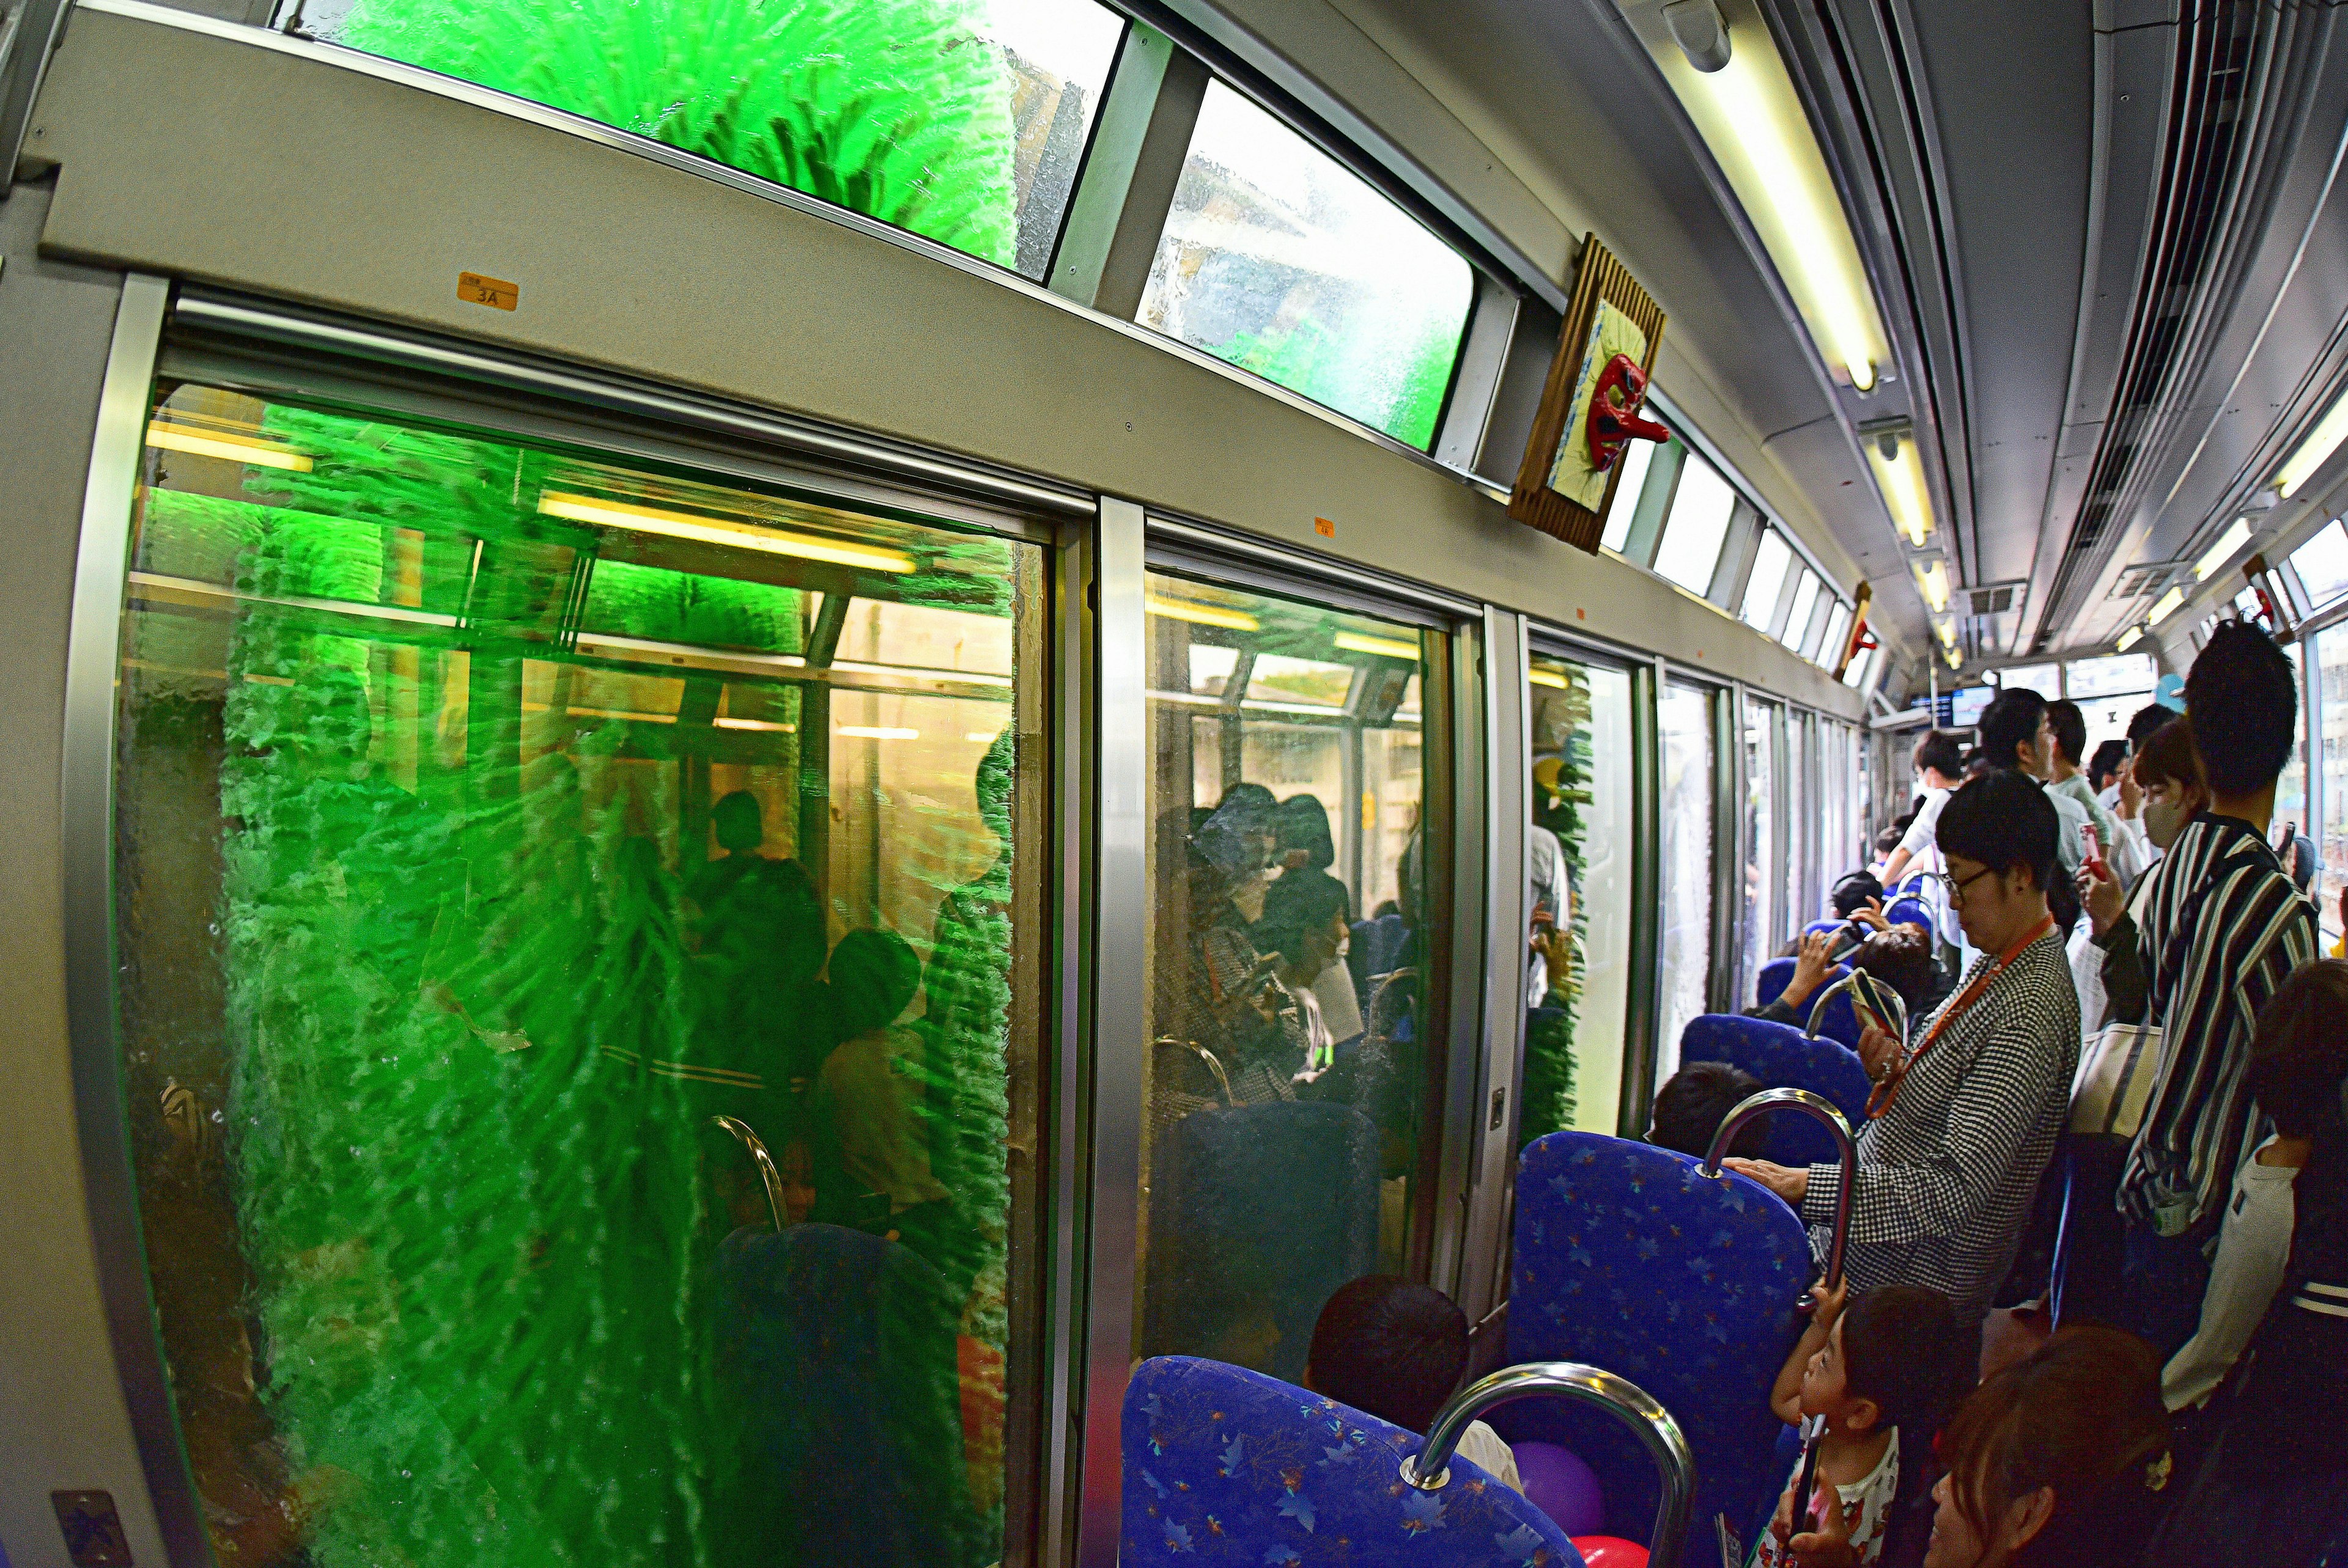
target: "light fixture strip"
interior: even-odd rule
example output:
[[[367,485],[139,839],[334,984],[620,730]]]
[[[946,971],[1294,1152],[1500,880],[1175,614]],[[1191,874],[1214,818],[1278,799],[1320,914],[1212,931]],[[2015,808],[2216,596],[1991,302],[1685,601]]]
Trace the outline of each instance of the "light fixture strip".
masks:
[[[751,550],[901,575],[914,570],[914,560],[902,551],[764,528],[717,518],[676,512],[601,497],[551,491],[542,494],[537,508],[541,515],[688,541]]]

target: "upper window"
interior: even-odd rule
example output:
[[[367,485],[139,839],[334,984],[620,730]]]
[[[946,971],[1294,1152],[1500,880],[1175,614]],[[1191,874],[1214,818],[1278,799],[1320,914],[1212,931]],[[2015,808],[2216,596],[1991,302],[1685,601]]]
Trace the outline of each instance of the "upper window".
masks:
[[[1734,487],[1702,457],[1688,454],[1655,558],[1654,569],[1664,578],[1701,596],[1708,592],[1737,497]]]
[[[1791,606],[1781,641],[1797,651],[1802,651],[1813,609],[1818,600],[1821,581],[1816,572],[1805,568],[1795,589]]]
[[[846,0],[778,7],[704,5],[685,0],[589,0],[504,6],[461,5],[448,0],[286,0],[319,36],[572,112],[695,153],[1039,279],[1045,275],[1125,23],[1092,0]]]
[[[2102,658],[2071,661],[2065,669],[2065,693],[2075,700],[2151,691],[2157,680],[2154,660],[2147,654],[2122,654]]]
[[[1425,450],[1432,443],[1475,292],[1467,261],[1359,177],[1222,83],[1209,84],[1137,320]]]
[[[2324,527],[2291,554],[2290,564],[2306,593],[2311,609],[2322,607],[2348,589],[2348,529],[2337,518]]]
[[[1748,577],[1740,616],[1748,624],[1765,632],[1769,630],[1793,556],[1789,547],[1782,536],[1773,529],[1765,531],[1757,548],[1754,565]]]
[[[1848,638],[1850,625],[1851,611],[1849,607],[1838,600],[1828,617],[1827,632],[1814,656],[1818,661],[1831,668],[1831,661],[1840,656]]]
[[[1620,553],[1625,548],[1632,524],[1643,499],[1647,481],[1654,471],[1654,458],[1663,444],[1641,440],[1626,443],[1618,460],[1621,471],[1612,505],[1605,522],[1601,538],[1601,548]]]

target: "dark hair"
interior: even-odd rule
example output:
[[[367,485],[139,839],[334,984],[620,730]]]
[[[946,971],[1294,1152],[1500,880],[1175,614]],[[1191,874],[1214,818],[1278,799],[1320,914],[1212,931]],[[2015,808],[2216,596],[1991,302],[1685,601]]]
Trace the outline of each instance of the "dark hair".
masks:
[[[2296,681],[2287,659],[2265,630],[2244,622],[2228,621],[2217,628],[2195,661],[2186,680],[2187,708],[2212,794],[2237,796],[2253,794],[2275,781],[2289,756],[2294,738],[2298,707]]]
[[[2047,1486],[2055,1493],[2055,1516],[2014,1562],[2071,1563],[2088,1530],[2130,1503],[2143,1507],[2169,1443],[2169,1425],[2160,1393],[2160,1359],[2144,1340],[2116,1329],[2081,1326],[2061,1330],[2031,1355],[1985,1379],[1958,1408],[1942,1434],[1939,1450],[1951,1478],[1954,1501],[1981,1540],[1989,1540],[2010,1502]]]
[[[2180,716],[2177,710],[2158,702],[2153,702],[2138,710],[2131,717],[2126,732],[2128,745],[2132,751],[2167,724]]]
[[[1290,962],[1301,961],[1304,938],[1347,912],[1349,898],[1344,884],[1324,871],[1310,867],[1283,873],[1267,887],[1261,917],[1249,930],[1251,938],[1261,952],[1277,952]]]
[[[1940,1291],[1913,1285],[1890,1285],[1855,1294],[1841,1318],[1843,1358],[1849,1394],[1873,1401],[1881,1412],[1878,1426],[1902,1428],[1902,1448],[1918,1454],[1941,1424],[1963,1385],[1965,1337],[1960,1334],[1952,1302]]]
[[[1329,825],[1328,810],[1318,798],[1303,792],[1279,803],[1272,815],[1272,823],[1278,852],[1305,851],[1308,866],[1324,869],[1334,864],[1335,854]]]
[[[2098,790],[2106,786],[2110,778],[2127,757],[2129,745],[2124,739],[2111,738],[2099,743],[2086,769],[2092,782]]]
[[[1468,1327],[1462,1310],[1439,1291],[1389,1275],[1370,1275],[1343,1285],[1322,1308],[1310,1341],[1308,1362],[1313,1388],[1328,1397],[1413,1432],[1424,1434],[1450,1396],[1468,1361]]]
[[[921,980],[921,961],[908,943],[894,933],[868,927],[848,932],[831,950],[826,977],[836,1024],[843,1040],[894,1022],[912,999]]]
[[[720,846],[729,851],[754,851],[759,847],[764,838],[761,804],[757,797],[748,790],[735,790],[720,797],[712,808],[711,816],[716,837]]]
[[[1963,771],[1964,782],[1971,782],[1996,769],[1997,765],[1985,749],[1977,746],[1966,755]]]
[[[2205,791],[2208,787],[2202,770],[2201,759],[2188,721],[2172,715],[2171,720],[2146,738],[2137,752],[2133,770],[2136,780],[2140,786],[2154,781],[2169,781]]]
[[[1914,766],[1920,771],[1930,769],[1947,778],[1957,778],[1962,766],[1962,751],[1957,738],[1951,733],[1935,730],[1928,733],[1918,743],[1913,753]]]
[[[1729,1064],[1714,1061],[1696,1061],[1683,1065],[1659,1090],[1653,1106],[1650,1143],[1703,1159],[1708,1153],[1712,1140],[1729,1112],[1745,1100],[1760,1091],[1764,1086],[1753,1075]],[[1759,1158],[1767,1138],[1769,1117],[1763,1115],[1746,1123],[1727,1152],[1739,1157]]]
[[[1905,835],[1905,827],[1896,823],[1877,834],[1874,843],[1875,849],[1879,854],[1887,856],[1895,851]]]
[[[1899,993],[1910,1016],[1920,1016],[1938,978],[1929,935],[1914,926],[1902,923],[1869,936],[1851,955],[1850,965],[1882,980]]]
[[[1879,880],[1867,871],[1858,871],[1846,876],[1836,884],[1831,894],[1831,905],[1838,917],[1847,918],[1870,900],[1882,897],[1885,891]],[[1896,848],[1898,840],[1895,836],[1891,846]]]
[[[2050,888],[2056,855],[2059,816],[2038,782],[2011,768],[1994,769],[1964,785],[1950,797],[1938,820],[1935,841],[1944,855],[1961,856],[2001,875],[2017,867],[2028,869],[2040,890]]]
[[[2059,700],[2046,704],[2046,713],[2059,753],[2064,760],[2075,768],[2079,766],[2083,758],[2086,732],[2084,712],[2076,703],[2066,700]]]
[[[1982,712],[1978,724],[1979,745],[1993,768],[2009,769],[2017,767],[2017,748],[2024,743],[2035,743],[2038,729],[2048,705],[2042,694],[2029,687],[2003,690]]]
[[[2348,961],[2328,958],[2311,962],[2291,974],[2260,1010],[2244,1081],[2262,1111],[2273,1119],[2278,1132],[2291,1137],[2312,1137],[2328,1130],[2338,1131],[2343,1118],[2342,1087],[2348,1071]]]

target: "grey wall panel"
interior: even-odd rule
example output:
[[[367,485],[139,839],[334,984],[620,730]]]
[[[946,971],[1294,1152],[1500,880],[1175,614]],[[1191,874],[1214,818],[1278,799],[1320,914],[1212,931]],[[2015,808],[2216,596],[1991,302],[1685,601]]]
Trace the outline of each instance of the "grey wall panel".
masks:
[[[1439,467],[1365,442],[1354,430],[1163,349],[1135,328],[953,268],[829,221],[546,127],[246,42],[86,9],[76,15],[36,115],[42,154],[60,166],[47,248],[462,333],[921,441],[1247,530],[1303,553],[1327,551],[1637,647],[1669,649],[1684,661],[1849,715],[1859,704],[1823,673],[1656,579],[1573,551],[1509,520],[1489,496]],[[519,282],[520,307],[508,313],[458,302],[460,270]],[[1334,522],[1334,540],[1315,535],[1315,518]]]
[[[0,1097],[0,1344],[10,1348],[0,1366],[0,1538],[15,1568],[67,1568],[65,1545],[47,1495],[53,1488],[112,1491],[138,1563],[164,1561],[107,1330],[85,1195],[66,1001],[60,781],[67,630],[84,486],[122,281],[118,275],[37,259],[34,252],[46,201],[38,189],[19,189],[0,211],[0,551],[10,566],[9,635],[0,641],[0,729],[10,742],[0,755],[0,886],[7,889],[11,923],[10,961],[0,968],[0,1075],[8,1088]]]

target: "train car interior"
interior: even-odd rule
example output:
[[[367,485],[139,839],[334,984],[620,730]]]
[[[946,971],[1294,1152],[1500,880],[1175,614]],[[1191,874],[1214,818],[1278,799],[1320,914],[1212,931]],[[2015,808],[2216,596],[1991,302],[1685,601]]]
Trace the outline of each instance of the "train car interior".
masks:
[[[2044,712],[2018,765],[2114,809],[2206,647],[2279,649],[2294,726],[2263,829],[2333,952],[2348,890],[2348,22],[2304,0],[0,0],[0,522],[13,625],[0,646],[0,875],[19,914],[0,998],[0,1568],[1107,1568],[1120,1562],[1774,1564],[1879,1559],[1802,1555],[1770,1512],[1822,1438],[1772,1411],[1781,1362],[1891,1244],[1866,1194],[1925,1050],[2016,958],[1917,815],[2018,764],[2002,723]],[[1952,1319],[1975,1376],[2065,1288],[2064,1161],[2036,1150],[2040,1214]],[[1336,1342],[1364,1292],[1434,1314],[1454,1366],[1424,1408],[1348,1397]],[[2046,907],[2098,978],[2100,804]],[[1738,1081],[1682,1150],[1665,1087]],[[2110,1003],[2099,977],[2067,1044],[2093,1054]]]

